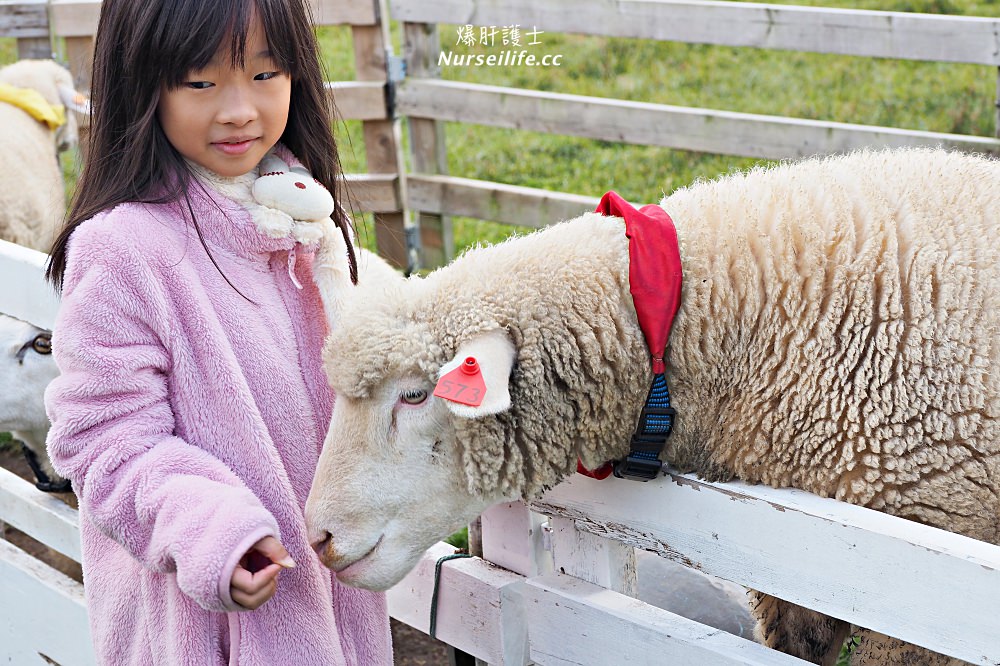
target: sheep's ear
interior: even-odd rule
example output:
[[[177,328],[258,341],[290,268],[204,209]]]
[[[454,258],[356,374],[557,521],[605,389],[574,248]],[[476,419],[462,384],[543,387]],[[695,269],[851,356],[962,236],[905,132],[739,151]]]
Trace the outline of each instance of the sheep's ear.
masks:
[[[506,332],[500,329],[495,329],[476,336],[459,347],[453,359],[440,368],[439,378],[456,369],[470,357],[476,358],[485,384],[485,390],[482,403],[476,407],[445,399],[445,403],[451,412],[458,416],[466,418],[477,418],[506,411],[512,405],[509,387],[509,378],[516,354],[514,346]]]
[[[59,91],[60,99],[67,108],[82,114],[90,114],[90,99],[85,95],[68,86],[60,86]]]

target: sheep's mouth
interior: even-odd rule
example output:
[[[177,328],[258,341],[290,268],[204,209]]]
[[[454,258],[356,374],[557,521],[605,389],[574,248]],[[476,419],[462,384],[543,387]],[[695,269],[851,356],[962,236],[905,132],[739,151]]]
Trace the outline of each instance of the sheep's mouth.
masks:
[[[327,537],[313,546],[323,564],[339,574],[346,574],[351,570],[360,565],[372,556],[384,540],[384,534],[380,536],[376,543],[363,555],[351,562],[344,564],[344,557],[336,551],[331,533],[327,533]]]
[[[336,571],[338,579],[346,581],[354,575],[361,573],[370,562],[370,560],[384,539],[384,535],[382,535],[373,547],[363,556],[351,564]]]

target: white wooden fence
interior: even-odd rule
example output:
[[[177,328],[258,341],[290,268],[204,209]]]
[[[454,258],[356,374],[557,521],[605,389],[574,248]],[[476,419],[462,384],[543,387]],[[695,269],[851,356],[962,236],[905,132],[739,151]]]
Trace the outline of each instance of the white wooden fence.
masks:
[[[797,491],[705,482],[686,476],[670,474],[650,483],[572,477],[531,505],[494,506],[483,517],[484,559],[450,560],[442,569],[437,635],[443,640],[491,664],[793,664],[798,660],[651,606],[622,593],[635,590],[634,551],[637,547],[708,573],[977,664],[1000,664],[1000,547]],[[17,664],[45,664],[44,657],[65,666],[92,664],[82,586],[8,543],[0,543],[0,655]],[[0,468],[0,519],[75,560],[80,558],[77,512]],[[19,287],[0,291],[0,311],[51,328],[57,303],[41,277],[42,254],[0,241],[0,283]],[[441,543],[430,550],[416,570],[389,593],[392,616],[427,632],[435,562],[454,549]]]
[[[796,491],[704,482],[672,473],[648,483],[571,478],[531,505],[494,506],[483,518],[483,557],[449,561],[442,569],[437,636],[490,664],[790,664],[803,662],[638,601],[629,595],[635,588],[634,547],[703,571],[976,664],[1000,665],[1000,547]],[[941,143],[967,149],[998,151],[1000,140],[646,104],[440,81],[433,73],[435,22],[481,25],[534,24],[547,30],[899,58],[912,58],[1000,65],[1000,20],[739,3],[656,0],[390,0],[406,36],[410,76],[396,89],[396,112],[410,117],[413,174],[402,169],[397,120],[386,109],[386,0],[314,0],[321,23],[352,25],[359,80],[331,86],[343,116],[364,121],[370,173],[351,177],[361,209],[379,212],[387,229],[407,226],[406,208],[421,211],[421,222],[458,214],[536,226],[592,206],[591,198],[470,180],[443,174],[442,121],[456,120],[682,148],[771,157],[835,151],[857,146]],[[81,586],[10,544],[0,540],[0,663],[73,665],[93,664]],[[98,0],[0,0],[0,33],[18,37],[21,57],[45,54],[48,24],[63,38],[82,86]],[[0,468],[0,519],[73,559],[80,559],[77,513]],[[41,281],[42,255],[0,243],[0,311],[50,328],[57,302]],[[428,629],[435,562],[453,549],[439,543],[389,596],[392,616],[424,631]],[[637,122],[652,130],[633,137],[628,127]]]

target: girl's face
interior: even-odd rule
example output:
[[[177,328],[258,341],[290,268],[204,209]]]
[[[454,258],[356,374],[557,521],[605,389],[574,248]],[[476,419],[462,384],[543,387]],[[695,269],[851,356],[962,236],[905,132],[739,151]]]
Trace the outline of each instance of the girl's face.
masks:
[[[283,134],[288,118],[292,80],[288,75],[277,70],[269,52],[263,28],[258,17],[254,17],[246,44],[245,69],[232,68],[230,55],[222,49],[205,69],[190,72],[184,83],[174,89],[163,89],[157,111],[158,119],[167,138],[176,150],[189,160],[221,176],[228,177],[239,176],[252,170]]]

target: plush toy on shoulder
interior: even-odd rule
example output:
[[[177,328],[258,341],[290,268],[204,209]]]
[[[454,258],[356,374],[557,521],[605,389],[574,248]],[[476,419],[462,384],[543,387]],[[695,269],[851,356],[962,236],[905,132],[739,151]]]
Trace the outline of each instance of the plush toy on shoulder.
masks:
[[[299,242],[309,246],[323,238],[324,227],[322,223],[332,216],[335,206],[331,193],[302,166],[292,166],[272,153],[265,157],[259,165],[259,177],[254,181],[252,192],[254,200],[268,210],[259,212],[254,217],[260,229],[273,237],[292,236]]]

